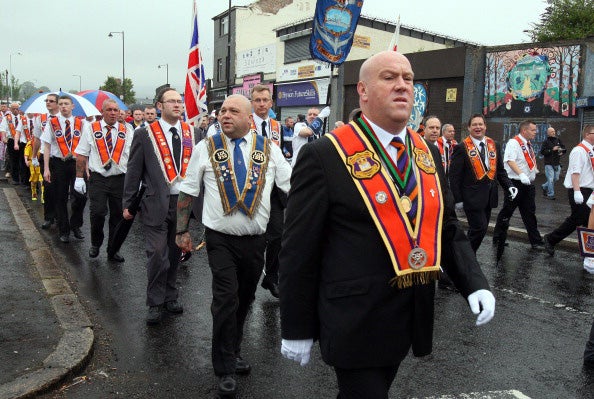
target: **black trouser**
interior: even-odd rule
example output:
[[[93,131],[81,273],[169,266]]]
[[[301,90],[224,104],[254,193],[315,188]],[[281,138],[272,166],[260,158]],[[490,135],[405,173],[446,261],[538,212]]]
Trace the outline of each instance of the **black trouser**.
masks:
[[[88,192],[90,203],[90,208],[91,246],[101,247],[104,239],[104,222],[109,209],[108,236],[108,246],[107,251],[110,252],[110,247],[115,229],[118,223],[123,219],[122,212],[122,199],[125,175],[121,174],[105,177],[99,173],[91,172],[89,182]]]
[[[486,235],[491,214],[491,205],[488,201],[483,209],[475,209],[477,208],[470,209],[465,206],[464,211],[466,215],[469,227],[467,232],[467,236],[473,250],[476,252],[480,246],[485,235]]]
[[[584,354],[584,362],[589,364],[590,366],[594,366],[594,321],[590,332],[589,341],[587,342]]]
[[[178,292],[176,284],[178,267],[181,251],[175,242],[177,206],[178,195],[170,195],[167,215],[163,223],[158,226],[152,226],[144,225],[145,243],[145,247],[148,260],[147,265],[147,297],[146,302],[147,306],[158,306],[162,305],[166,302],[178,299]]]
[[[339,391],[337,399],[358,399],[362,398],[387,399],[391,385],[396,376],[399,364],[394,366],[359,369],[343,369],[334,367],[337,379]]]
[[[44,195],[43,193],[44,201],[43,205],[44,213],[44,220],[52,222],[56,219],[55,212],[55,201],[54,197],[53,190],[54,185],[48,182],[44,179],[43,183],[44,189]],[[40,170],[43,177],[45,169],[44,160],[44,155],[40,154],[38,159],[40,166]]]
[[[576,204],[574,200],[574,189],[568,189],[568,196],[571,209],[571,214],[565,219],[566,220],[547,236],[549,243],[554,246],[575,231],[578,226],[587,226],[590,213],[590,209],[586,204],[586,202],[590,196],[593,190],[588,188],[579,188],[585,201],[581,204]]]
[[[19,174],[20,182],[21,184],[29,186],[30,172],[30,168],[26,165],[24,157],[24,150],[26,146],[26,143],[19,142],[19,156],[18,154],[19,162]]]
[[[20,178],[19,174],[20,168],[20,155],[19,157],[20,147],[18,151],[14,149],[14,138],[9,138],[7,142],[7,153],[9,157],[9,162],[11,177],[13,182],[20,183]]]
[[[213,298],[211,306],[213,321],[212,358],[215,375],[235,374],[236,357],[240,356],[243,333],[243,328],[249,308],[255,297],[255,292],[262,270],[264,257],[265,235],[247,236],[234,236],[222,233],[206,228],[206,245],[209,264],[212,274],[212,290]]]
[[[49,165],[51,176],[51,182],[54,187],[55,211],[60,236],[64,235],[68,236],[72,228],[80,228],[83,223],[83,212],[87,200],[86,195],[81,195],[74,190],[74,183],[76,176],[76,160],[72,158],[65,160],[51,156]],[[68,216],[68,211],[67,206],[70,192],[72,193],[71,212],[70,219]]]
[[[498,215],[492,238],[496,241],[509,227],[509,221],[516,208],[519,208],[520,214],[527,231],[529,240],[531,244],[537,244],[542,243],[542,238],[537,227],[537,220],[535,214],[535,187],[533,184],[529,185],[522,184],[519,180],[511,179],[512,184],[519,190],[514,200],[511,200],[508,195],[504,195],[504,204]]]
[[[279,259],[279,255],[281,248],[282,238],[282,234],[284,223],[284,207],[279,197],[278,192],[271,194],[271,205],[270,216],[265,236],[266,236],[265,267],[265,279],[271,282],[278,284]],[[276,186],[273,190],[279,190]]]

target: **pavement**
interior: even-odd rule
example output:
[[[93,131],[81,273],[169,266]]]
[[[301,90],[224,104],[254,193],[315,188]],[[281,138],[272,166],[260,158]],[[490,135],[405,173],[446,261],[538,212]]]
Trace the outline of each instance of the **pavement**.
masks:
[[[50,234],[38,229],[41,222],[38,218],[40,204],[30,201],[26,187],[8,185],[6,180],[0,180],[0,237],[3,247],[0,263],[0,300],[3,305],[0,320],[0,399],[33,397],[51,389],[83,368],[92,353],[94,340],[93,325],[68,281],[61,266],[56,263],[49,241]],[[553,201],[543,198],[540,186],[544,177],[537,178],[537,190],[536,203],[539,228],[542,235],[550,232],[570,214],[566,191],[558,181],[556,186],[557,200]],[[508,236],[527,242],[527,235],[517,210],[511,220]],[[557,246],[577,249],[576,234],[561,242]],[[486,237],[483,245],[490,245],[490,237]],[[495,220],[498,210],[494,210],[491,219]]]

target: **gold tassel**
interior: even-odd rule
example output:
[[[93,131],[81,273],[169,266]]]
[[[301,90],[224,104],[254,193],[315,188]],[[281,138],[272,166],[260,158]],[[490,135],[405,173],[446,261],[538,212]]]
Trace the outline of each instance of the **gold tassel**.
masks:
[[[412,287],[414,285],[421,285],[428,284],[434,282],[439,279],[440,272],[438,270],[434,271],[415,272],[400,276],[396,276],[389,281],[390,286],[395,287],[399,289],[408,288]]]

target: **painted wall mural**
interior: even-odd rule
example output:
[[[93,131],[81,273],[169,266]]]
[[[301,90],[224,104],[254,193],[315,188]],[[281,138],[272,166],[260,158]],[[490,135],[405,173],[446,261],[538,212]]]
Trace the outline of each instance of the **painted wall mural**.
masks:
[[[576,45],[493,52],[486,54],[484,103],[483,113],[490,117],[502,116],[515,117],[538,117],[557,116],[571,117],[576,116],[576,102],[578,95],[578,84],[580,57],[580,46]]]
[[[419,128],[425,115],[427,107],[427,89],[424,84],[420,83],[414,83],[414,101],[411,115],[409,119],[408,125],[412,130],[417,131]]]

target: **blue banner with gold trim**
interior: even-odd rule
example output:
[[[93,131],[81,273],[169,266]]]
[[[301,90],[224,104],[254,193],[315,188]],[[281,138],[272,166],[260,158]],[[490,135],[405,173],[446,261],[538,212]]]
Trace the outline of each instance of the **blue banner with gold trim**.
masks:
[[[310,42],[310,52],[313,58],[339,66],[345,61],[350,51],[363,4],[363,0],[318,0],[316,6]]]

